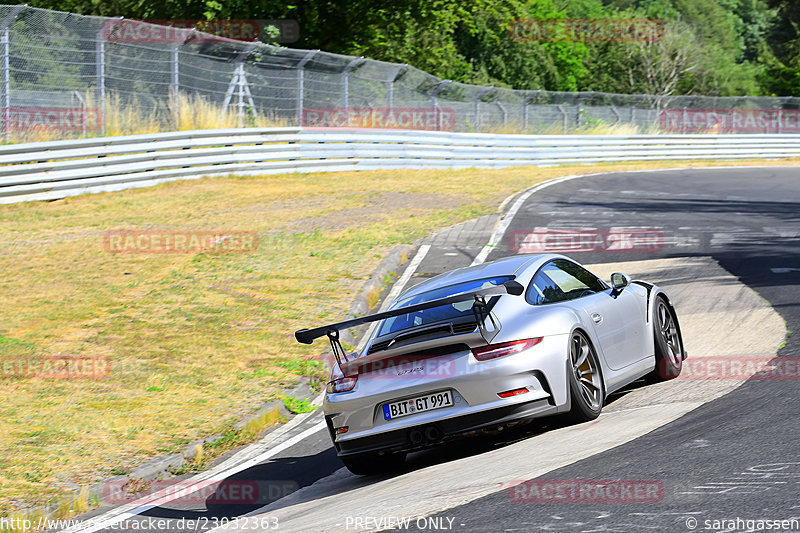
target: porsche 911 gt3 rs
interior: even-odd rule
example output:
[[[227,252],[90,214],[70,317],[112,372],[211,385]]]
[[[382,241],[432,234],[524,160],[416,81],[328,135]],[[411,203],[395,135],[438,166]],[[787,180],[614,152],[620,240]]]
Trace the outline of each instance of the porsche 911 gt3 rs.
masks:
[[[655,381],[677,377],[686,356],[675,309],[667,294],[657,286],[616,272],[607,283],[565,255],[519,255],[438,275],[403,292],[386,312],[296,332],[297,341],[307,343],[327,335],[337,361],[325,393],[324,413],[334,446],[343,463],[355,474],[372,474],[399,466],[409,451],[442,444],[485,430],[495,429],[538,417],[561,414],[578,423],[597,418],[608,394],[642,377]],[[347,356],[339,340],[339,331],[369,322],[378,322],[361,352]]]

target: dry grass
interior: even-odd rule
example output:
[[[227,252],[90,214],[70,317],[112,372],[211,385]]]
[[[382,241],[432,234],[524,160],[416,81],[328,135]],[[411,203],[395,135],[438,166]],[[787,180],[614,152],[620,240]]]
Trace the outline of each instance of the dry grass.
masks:
[[[180,130],[216,129],[246,127],[287,127],[296,125],[294,120],[280,117],[270,110],[245,108],[241,119],[233,104],[224,113],[221,106],[197,94],[180,93],[167,109],[154,109],[152,102],[139,99],[125,100],[118,94],[110,93],[105,100],[106,136],[142,134]],[[571,127],[566,133],[560,123],[546,123],[538,124],[531,121],[526,129],[519,118],[511,116],[505,125],[481,126],[477,127],[473,124],[464,123],[460,127],[485,133],[504,134],[542,134],[546,135],[565,134],[626,135],[663,133],[657,126],[643,127],[625,123],[613,124],[587,118],[584,126],[577,128]],[[68,138],[101,136],[102,132],[98,129],[84,133],[80,131],[60,131],[43,129],[11,132],[9,141],[13,143],[54,141]],[[95,94],[90,92],[82,95],[87,107],[93,110],[96,106]]]
[[[380,296],[383,291],[381,287],[376,287],[372,289],[367,293],[367,303],[368,309],[372,309],[378,304]]]
[[[311,366],[297,363],[318,357],[325,345],[302,346],[293,340],[295,329],[341,318],[376,265],[395,244],[412,243],[439,228],[493,212],[507,195],[545,179],[577,172],[574,167],[540,169],[393,171],[277,175],[248,178],[220,178],[170,183],[151,188],[76,197],[55,202],[0,205],[0,291],[3,295],[3,312],[0,316],[0,358],[10,362],[63,353],[110,359],[111,374],[99,379],[0,378],[0,513],[20,512],[17,505],[41,504],[73,493],[73,489],[111,476],[115,469],[129,469],[154,455],[181,451],[188,443],[213,434],[230,432],[233,424],[277,396]],[[259,249],[247,254],[147,255],[106,253],[103,244],[104,231],[115,230],[250,230],[259,233]],[[579,172],[673,166],[677,163],[581,166]],[[227,443],[242,443],[242,433],[254,434],[278,415],[268,414]],[[203,465],[214,453],[203,449],[196,460]]]
[[[627,123],[609,124],[599,120],[588,120],[585,125],[577,128],[571,128],[565,132],[563,126],[557,123],[552,123],[540,125],[530,123],[528,128],[524,128],[520,122],[511,119],[508,124],[479,129],[480,132],[498,134],[526,134],[549,135],[574,134],[583,135],[622,135],[653,134],[664,133],[655,125],[646,128]]]
[[[158,110],[148,102],[136,99],[124,101],[119,94],[111,93],[106,98],[104,106],[106,136],[133,135],[180,130],[213,129],[246,127],[283,127],[291,125],[287,120],[279,118],[272,112],[259,109],[246,109],[240,122],[236,109],[232,106],[224,112],[220,106],[197,94],[180,93],[167,110]],[[102,135],[101,130],[90,128],[85,135],[80,131],[62,131],[50,129],[41,129],[11,132],[9,141],[13,143],[53,141],[76,137],[94,137]],[[93,92],[83,95],[87,109],[94,109],[97,105]]]

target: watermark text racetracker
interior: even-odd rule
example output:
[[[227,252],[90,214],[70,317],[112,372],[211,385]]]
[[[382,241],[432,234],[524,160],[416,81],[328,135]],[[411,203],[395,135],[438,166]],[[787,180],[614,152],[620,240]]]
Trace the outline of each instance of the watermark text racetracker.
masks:
[[[224,19],[210,20],[188,19],[154,19],[143,21],[124,19],[110,19],[103,26],[103,38],[109,42],[134,44],[193,43],[213,42],[222,40],[253,41],[291,43],[299,40],[300,32],[297,21],[290,19],[269,20],[257,19]]]
[[[262,531],[279,529],[279,520],[276,516],[260,515],[251,517],[233,518],[211,516],[207,517],[171,519],[150,516],[118,521],[104,526],[104,530],[119,531],[204,531],[224,527],[229,531]],[[17,517],[0,517],[0,531],[59,531],[84,526],[89,527],[93,524],[92,519],[50,519],[41,517],[37,520]]]
[[[219,254],[230,253],[247,253],[255,251],[259,245],[258,235],[253,231],[207,230],[110,230],[105,233],[103,242],[105,250],[110,253],[119,254],[148,254],[215,253]]]
[[[784,381],[789,380],[800,380],[800,357],[788,356],[716,356],[712,357],[691,357],[683,361],[682,367],[675,379],[682,380],[730,380],[734,381],[755,380],[765,381],[770,380]]]
[[[0,357],[0,378],[29,378],[52,379],[101,379],[109,376],[111,369],[111,363],[106,357],[98,356],[85,356],[69,354],[60,354],[62,355],[21,357],[7,356]]]
[[[512,231],[509,236],[509,249],[516,253],[618,252],[658,253],[664,248],[664,239],[663,232],[657,229],[639,228],[577,229],[534,228],[533,230],[522,230]]]
[[[511,501],[522,503],[656,503],[662,501],[664,494],[664,488],[661,480],[627,479],[535,479],[511,484],[509,491],[509,497]]]
[[[102,112],[99,108],[81,107],[3,107],[1,113],[4,131],[98,131],[102,129]]]
[[[696,133],[700,132],[723,133],[768,133],[772,134],[789,133],[800,133],[800,110],[785,109],[692,109],[672,108],[663,110],[659,114],[659,125],[665,132],[682,133]]]
[[[307,108],[302,111],[302,125],[306,127],[348,127],[394,129],[407,129],[449,131],[455,129],[455,111],[450,108],[431,108],[387,107],[369,108],[332,107],[328,108]]]
[[[168,480],[147,482],[144,486],[132,484],[129,480],[109,480],[102,485],[102,503],[113,505],[127,504],[143,497],[148,497],[148,504],[159,505],[171,504],[196,505],[218,504],[241,505],[268,504],[298,490],[299,486],[295,480],[271,480],[208,479],[204,480],[186,480],[180,481]]]

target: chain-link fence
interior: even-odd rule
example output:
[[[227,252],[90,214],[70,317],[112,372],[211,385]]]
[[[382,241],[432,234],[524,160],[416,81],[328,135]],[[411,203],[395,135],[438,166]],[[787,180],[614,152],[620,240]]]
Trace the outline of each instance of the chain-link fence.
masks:
[[[230,114],[238,126],[256,125],[256,118],[273,120],[275,124],[327,127],[347,126],[462,131],[557,133],[583,131],[603,125],[627,125],[639,132],[800,133],[800,98],[669,96],[523,91],[446,81],[409,66],[323,52],[284,48],[130,20],[77,15],[28,7],[0,5],[0,102],[4,138],[14,132],[39,130],[55,132],[58,138],[107,134],[110,112],[147,115],[150,127],[166,130],[178,128],[176,104],[181,94],[201,97],[221,113]]]

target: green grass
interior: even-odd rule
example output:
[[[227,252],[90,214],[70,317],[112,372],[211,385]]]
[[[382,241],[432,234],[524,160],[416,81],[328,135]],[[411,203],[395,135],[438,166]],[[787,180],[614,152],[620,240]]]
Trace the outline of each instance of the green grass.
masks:
[[[310,399],[302,399],[287,395],[282,395],[281,398],[286,408],[291,412],[297,414],[307,413],[316,409],[317,407],[311,405]]]
[[[319,360],[300,359],[302,360],[296,360],[280,361],[276,362],[276,365],[281,367],[292,373],[303,376],[309,376],[324,370],[324,364]]]

